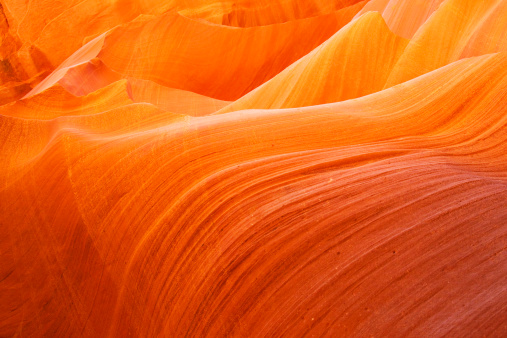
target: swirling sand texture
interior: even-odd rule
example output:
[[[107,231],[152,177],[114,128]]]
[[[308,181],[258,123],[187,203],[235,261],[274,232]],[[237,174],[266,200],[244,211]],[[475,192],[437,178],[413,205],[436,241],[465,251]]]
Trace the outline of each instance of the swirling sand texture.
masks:
[[[297,337],[301,336],[356,337],[506,337],[507,332],[507,0],[106,0],[0,0],[0,337],[187,337]]]

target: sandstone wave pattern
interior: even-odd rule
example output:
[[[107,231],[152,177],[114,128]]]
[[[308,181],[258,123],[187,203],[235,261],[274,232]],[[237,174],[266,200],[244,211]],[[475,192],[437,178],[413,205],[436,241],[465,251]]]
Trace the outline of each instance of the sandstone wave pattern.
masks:
[[[507,0],[0,0],[0,337],[507,337]]]

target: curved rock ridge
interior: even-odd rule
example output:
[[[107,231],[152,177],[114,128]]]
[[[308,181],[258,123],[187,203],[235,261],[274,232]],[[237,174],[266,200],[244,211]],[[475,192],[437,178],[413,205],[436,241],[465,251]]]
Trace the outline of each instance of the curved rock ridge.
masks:
[[[373,11],[378,12],[382,15],[390,29],[396,34],[407,39],[411,39],[417,31],[425,22],[439,7],[445,0],[370,0],[356,16],[356,18],[369,11]]]
[[[64,75],[56,81],[70,93],[76,96],[84,96],[122,79],[122,76],[118,73],[111,70],[98,58],[93,58],[88,61],[68,68]]]
[[[328,15],[288,22],[283,24],[246,28],[234,28],[216,25],[194,20],[172,13],[144,22],[137,22],[112,30],[106,37],[104,46],[98,56],[110,69],[124,76],[153,81],[163,86],[190,91],[220,100],[235,100],[266,81],[322,43],[347,23],[352,17],[339,11]]]
[[[396,62],[408,44],[408,40],[397,37],[387,27],[379,12],[368,12],[342,29],[319,47],[280,73],[272,79],[231,104],[221,112],[255,108],[289,108],[307,106],[341,101],[356,98],[382,90]],[[360,45],[361,49],[353,49],[356,45]]]
[[[40,0],[21,1],[13,0],[1,0],[0,5],[0,33],[2,44],[0,59],[3,65],[0,80],[0,86],[10,82],[16,83],[15,91],[6,92],[6,101],[12,101],[27,93],[41,80],[37,76],[42,73],[46,76],[88,41],[120,25],[148,17],[155,17],[172,12],[193,13],[198,17],[208,17],[198,14],[207,11],[206,8],[218,8],[220,13],[229,17],[231,8],[251,8],[246,14],[241,14],[242,20],[253,23],[260,20],[259,24],[271,24],[324,15],[343,9],[342,15],[344,20],[348,21],[365,5],[355,0],[331,2],[319,0],[308,0],[301,8],[299,1],[281,1],[277,9],[265,11],[266,5],[248,0],[225,0],[221,1],[199,0],[184,1],[176,0],[87,0],[80,1]],[[272,19],[262,19],[268,12]],[[274,7],[271,0],[268,7]],[[30,80],[29,85],[23,85]]]
[[[300,1],[204,0],[24,1],[0,0],[0,337],[295,337],[304,336],[349,337],[379,336],[408,337],[502,337],[507,335],[507,101],[506,0],[479,1],[435,0]]]
[[[6,116],[11,116],[28,119],[37,119],[41,120],[50,119],[65,115],[91,115],[101,113],[134,102],[127,93],[127,81],[121,80],[86,96],[78,97],[73,95],[68,92],[61,86],[57,84],[37,95],[6,105],[0,107],[0,114]]]
[[[387,87],[401,83],[436,69],[459,59],[474,33],[479,32],[486,22],[491,22],[497,18],[495,14],[506,1],[502,0],[485,1],[465,0],[446,0],[421,28],[417,32],[400,58],[387,83]],[[478,51],[475,55],[501,51],[499,45],[496,50],[488,50]]]
[[[193,116],[203,116],[213,113],[226,106],[231,102],[218,100],[187,91],[161,86],[153,82],[144,80],[130,79],[128,82],[128,91],[131,98],[134,102],[153,104],[163,110]]]

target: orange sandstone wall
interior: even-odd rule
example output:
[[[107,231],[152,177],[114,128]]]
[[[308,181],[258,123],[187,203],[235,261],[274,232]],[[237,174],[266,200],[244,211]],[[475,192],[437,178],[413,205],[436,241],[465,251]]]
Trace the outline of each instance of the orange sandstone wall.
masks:
[[[409,336],[424,337],[507,336],[507,0],[447,0],[272,0],[83,0],[0,0],[0,337],[190,337]]]

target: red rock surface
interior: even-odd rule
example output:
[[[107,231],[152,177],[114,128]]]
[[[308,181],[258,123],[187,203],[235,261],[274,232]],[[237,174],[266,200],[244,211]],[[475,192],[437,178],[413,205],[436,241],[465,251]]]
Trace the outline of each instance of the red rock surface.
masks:
[[[507,0],[372,0],[368,1],[280,0],[138,0],[30,1],[0,0],[0,337],[77,337],[285,336],[504,337],[507,330]]]

